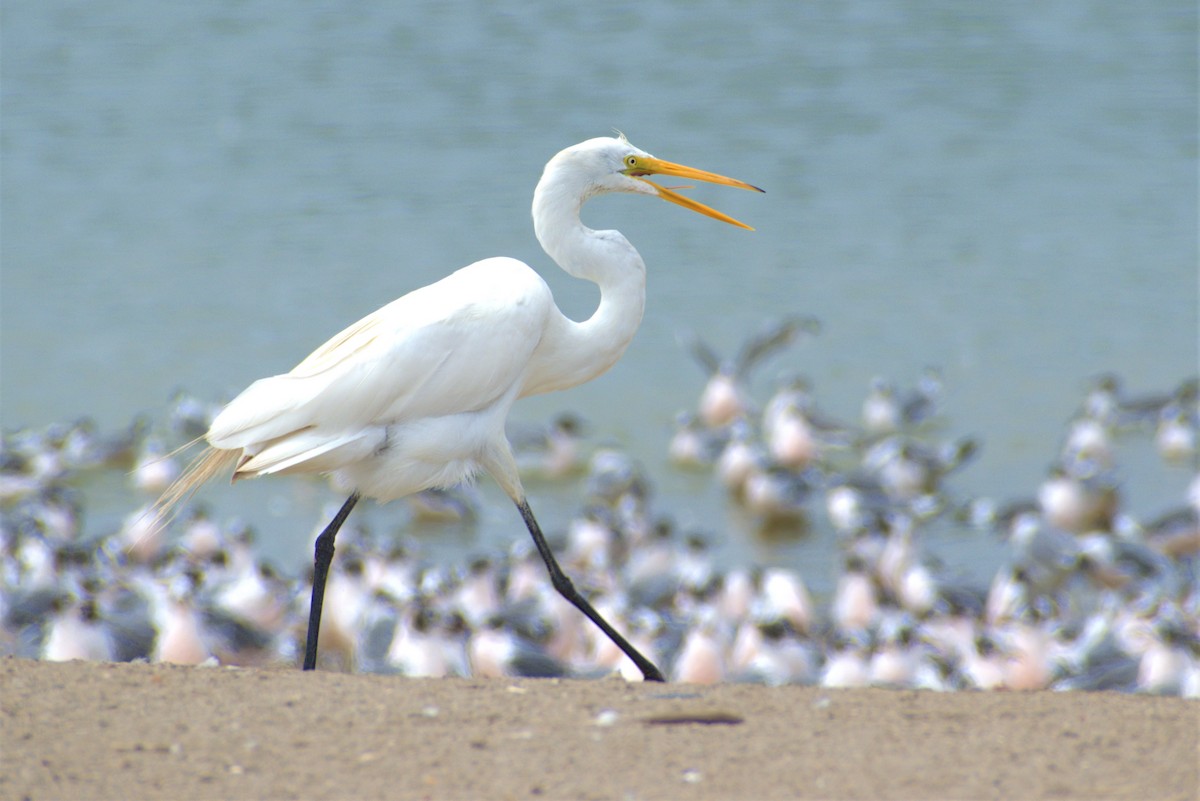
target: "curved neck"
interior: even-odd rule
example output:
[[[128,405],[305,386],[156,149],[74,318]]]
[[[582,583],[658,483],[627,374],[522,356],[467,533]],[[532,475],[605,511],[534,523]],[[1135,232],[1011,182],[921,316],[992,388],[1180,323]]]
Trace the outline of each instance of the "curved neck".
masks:
[[[555,308],[521,394],[525,396],[576,386],[605,372],[619,359],[632,339],[641,321],[645,300],[645,265],[639,254],[622,234],[616,231],[594,231],[583,225],[579,217],[580,210],[589,193],[543,177],[534,194],[533,213],[536,235],[541,245],[556,263],[570,275],[598,284],[601,295],[599,307],[587,321],[571,321]]]

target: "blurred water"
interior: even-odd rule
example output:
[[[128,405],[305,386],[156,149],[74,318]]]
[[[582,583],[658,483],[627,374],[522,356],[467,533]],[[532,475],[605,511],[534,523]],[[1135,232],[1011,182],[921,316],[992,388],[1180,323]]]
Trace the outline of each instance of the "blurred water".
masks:
[[[874,374],[910,383],[927,364],[943,369],[952,433],[979,435],[983,456],[953,483],[962,495],[1023,496],[1034,492],[1089,377],[1111,369],[1135,389],[1169,389],[1197,369],[1197,7],[1183,0],[1085,3],[610,3],[574,8],[551,2],[359,4],[334,11],[284,2],[176,4],[98,0],[6,4],[1,13],[0,426],[9,429],[90,415],[111,428],[146,410],[160,417],[176,387],[213,399],[229,397],[257,377],[286,370],[336,330],[387,301],[482,256],[515,255],[542,270],[568,314],[588,316],[597,293],[558,272],[534,241],[527,207],[543,162],[563,146],[619,128],[653,154],[746,179],[767,189],[766,197],[706,187],[694,194],[759,229],[749,234],[644,198],[601,198],[584,212],[594,226],[620,228],[639,247],[651,271],[646,322],[619,367],[585,388],[519,403],[516,417],[536,421],[568,407],[582,414],[597,437],[629,448],[647,466],[660,492],[659,508],[724,544],[730,562],[751,559],[797,564],[818,590],[835,568],[828,536],[778,544],[749,537],[710,480],[669,470],[664,455],[674,413],[693,404],[704,377],[674,341],[679,330],[697,330],[725,353],[768,318],[795,312],[820,316],[825,333],[771,364],[757,384],[765,395],[777,370],[810,375],[823,408],[852,418]],[[329,494],[304,482],[258,481],[207,495],[222,510],[236,510],[283,543],[280,558],[302,561]],[[1176,504],[1193,470],[1163,467],[1146,447],[1122,453],[1125,498],[1142,515]],[[497,501],[475,528],[446,538],[449,554],[524,535],[514,511]],[[958,535],[937,544],[950,563],[984,576],[995,569],[992,545]],[[549,529],[561,527],[579,504],[578,487],[534,487],[531,500]],[[88,525],[110,526],[131,504],[117,489],[97,487]],[[387,508],[365,512],[382,527],[404,522]]]

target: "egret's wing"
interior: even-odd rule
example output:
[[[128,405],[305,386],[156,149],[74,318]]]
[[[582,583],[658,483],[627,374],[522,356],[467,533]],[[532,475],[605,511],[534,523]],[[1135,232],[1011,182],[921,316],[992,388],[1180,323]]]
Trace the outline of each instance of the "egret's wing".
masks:
[[[293,469],[309,472],[329,472],[356,460],[366,458],[378,448],[383,437],[369,428],[345,433],[332,432],[320,429],[311,428],[298,430],[277,439],[262,443],[253,455],[245,453],[237,465],[234,473],[261,474],[281,473]]]
[[[304,431],[304,439],[315,445],[314,429],[340,439],[365,428],[477,410],[490,405],[521,379],[554,302],[543,280],[528,267],[511,259],[491,259],[469,266],[436,283],[413,292],[381,308],[334,336],[288,373],[259,380],[231,402],[214,421],[207,438],[220,448],[250,448]]]

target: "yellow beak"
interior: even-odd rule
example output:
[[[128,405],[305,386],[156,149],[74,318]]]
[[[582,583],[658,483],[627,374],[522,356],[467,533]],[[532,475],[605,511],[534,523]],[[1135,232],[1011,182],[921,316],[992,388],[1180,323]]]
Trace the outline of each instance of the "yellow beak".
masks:
[[[696,201],[679,194],[675,191],[658,185],[642,177],[649,175],[665,175],[729,186],[760,192],[765,191],[750,184],[714,173],[646,156],[630,156],[626,158],[627,168],[623,172],[627,175],[643,181],[653,187],[660,197],[665,200],[710,217],[749,230],[754,230],[752,227]]]

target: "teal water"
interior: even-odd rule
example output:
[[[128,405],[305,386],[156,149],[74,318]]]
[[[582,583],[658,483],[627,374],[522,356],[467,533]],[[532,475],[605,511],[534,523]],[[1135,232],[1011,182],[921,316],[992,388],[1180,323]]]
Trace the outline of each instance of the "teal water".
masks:
[[[693,405],[704,377],[676,343],[677,332],[694,329],[726,353],[765,320],[792,312],[819,316],[825,332],[768,365],[755,385],[764,397],[777,373],[796,369],[810,376],[823,409],[852,418],[873,375],[911,384],[926,365],[940,366],[948,386],[949,433],[980,436],[982,456],[953,482],[961,495],[1029,496],[1037,487],[1090,377],[1113,370],[1134,390],[1167,390],[1197,370],[1197,10],[1192,2],[1102,3],[611,3],[576,9],[560,3],[371,3],[334,11],[282,2],[178,4],[103,1],[6,4],[0,14],[0,425],[7,430],[89,415],[114,428],[143,410],[160,416],[177,387],[213,400],[231,396],[257,377],[286,370],[335,331],[394,297],[483,256],[515,255],[543,272],[568,314],[588,316],[597,293],[560,273],[536,246],[528,206],[542,163],[562,146],[619,128],[650,153],[763,185],[765,197],[705,186],[693,195],[757,227],[749,234],[644,198],[601,198],[584,212],[592,226],[620,228],[640,249],[651,271],[646,322],[620,365],[587,387],[519,403],[515,418],[536,421],[568,408],[588,419],[594,437],[629,448],[646,466],[659,488],[658,508],[721,543],[730,559],[797,564],[817,587],[837,567],[827,536],[776,544],[748,536],[711,481],[669,470],[664,455],[675,412]],[[248,518],[298,564],[330,494],[305,482],[260,482],[211,491],[212,503]],[[1146,516],[1178,503],[1195,468],[1164,468],[1146,447],[1122,452],[1123,491],[1131,510]],[[446,540],[450,555],[523,536],[515,513],[497,500],[476,527]],[[936,544],[949,562],[986,576],[995,569],[995,545],[958,534]],[[548,528],[562,527],[579,503],[579,487],[536,487],[532,499]],[[133,505],[121,491],[98,487],[88,525],[108,526]],[[380,526],[403,524],[402,511],[368,510]]]

